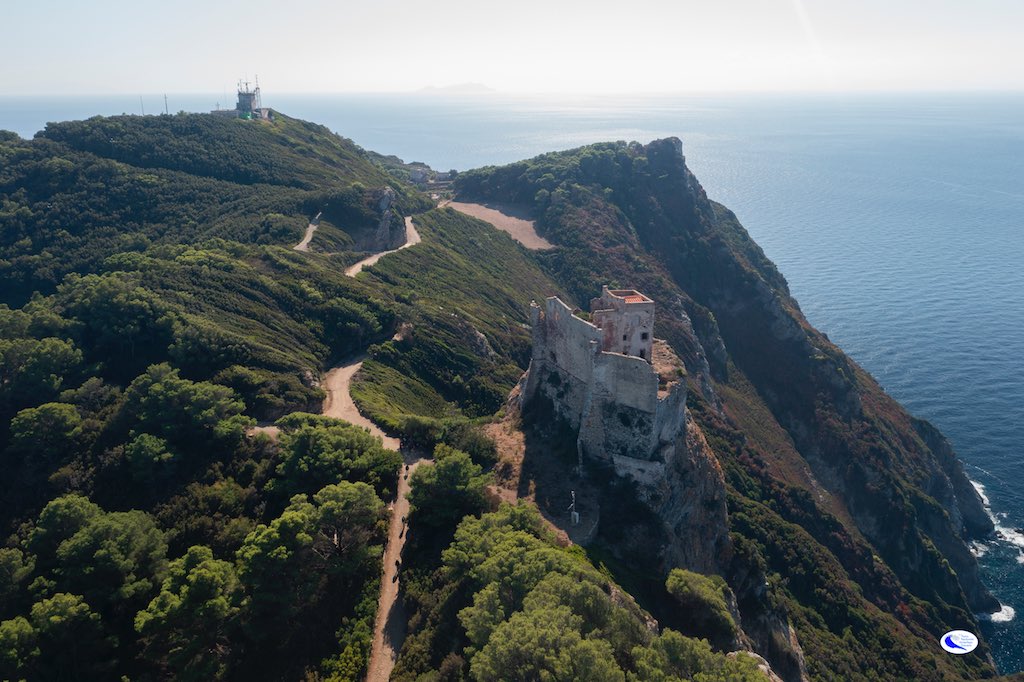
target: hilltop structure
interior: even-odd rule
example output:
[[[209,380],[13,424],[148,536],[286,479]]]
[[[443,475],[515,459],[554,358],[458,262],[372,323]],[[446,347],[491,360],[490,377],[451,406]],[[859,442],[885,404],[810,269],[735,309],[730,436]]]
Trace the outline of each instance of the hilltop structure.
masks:
[[[217,109],[210,112],[216,115],[239,118],[248,120],[257,119],[269,120],[273,118],[271,109],[262,107],[260,86],[257,79],[254,87],[250,87],[250,82],[241,80],[238,83],[236,109]]]
[[[685,431],[685,372],[681,361],[664,341],[653,338],[655,305],[651,299],[636,290],[612,290],[605,286],[600,297],[591,300],[590,322],[582,318],[557,297],[548,297],[543,308],[531,302],[533,350],[529,369],[521,384],[520,403],[524,409],[536,401],[550,403],[554,413],[578,432],[577,447],[581,465],[587,457],[610,463],[620,475],[627,475],[643,483],[654,484],[665,476],[665,463],[671,461],[679,438]]]

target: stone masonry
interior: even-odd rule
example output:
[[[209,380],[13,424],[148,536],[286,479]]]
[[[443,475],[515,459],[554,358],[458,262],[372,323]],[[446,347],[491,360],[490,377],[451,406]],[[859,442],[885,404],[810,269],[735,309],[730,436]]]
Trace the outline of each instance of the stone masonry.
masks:
[[[591,322],[581,318],[556,296],[546,299],[543,309],[535,303],[531,304],[533,348],[530,366],[521,386],[520,401],[524,408],[538,398],[549,400],[555,413],[578,432],[577,446],[581,463],[590,458],[610,463],[618,474],[629,476],[644,484],[655,484],[665,476],[665,463],[672,460],[679,436],[685,433],[685,407],[686,389],[682,364],[665,342],[653,339],[654,301],[634,290],[610,290],[605,286],[600,297],[591,300]]]

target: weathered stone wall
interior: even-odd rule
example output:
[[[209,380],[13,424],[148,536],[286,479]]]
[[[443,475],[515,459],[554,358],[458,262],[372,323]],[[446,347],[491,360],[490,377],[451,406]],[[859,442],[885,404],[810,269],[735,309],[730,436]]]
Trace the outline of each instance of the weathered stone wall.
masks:
[[[674,443],[676,439],[685,429],[686,415],[685,411],[686,399],[686,385],[685,381],[679,381],[671,386],[667,395],[657,401],[654,424],[654,432],[656,445],[662,445]]]
[[[580,426],[579,439],[584,455],[608,460],[617,455],[648,460],[653,453],[654,424],[657,405],[657,376],[647,362],[637,357],[602,352],[596,355],[590,394]]]
[[[522,398],[524,406],[539,393],[551,399],[558,415],[567,420],[574,429],[578,429],[592,381],[594,356],[597,351],[600,338],[600,330],[593,325],[573,315],[572,310],[559,299],[554,297],[547,299],[543,310],[534,303],[531,308],[531,315],[533,343],[531,361]]]
[[[533,327],[533,349],[530,367],[523,383],[520,398],[524,406],[540,396],[548,399],[554,412],[578,431],[578,446],[581,457],[608,461],[621,474],[650,485],[665,469],[655,465],[672,458],[677,438],[685,429],[685,382],[679,381],[659,395],[659,377],[647,359],[618,353],[602,351],[605,330],[575,316],[570,308],[555,297],[546,300],[543,309],[535,304],[530,308]],[[650,329],[644,322],[634,329]]]

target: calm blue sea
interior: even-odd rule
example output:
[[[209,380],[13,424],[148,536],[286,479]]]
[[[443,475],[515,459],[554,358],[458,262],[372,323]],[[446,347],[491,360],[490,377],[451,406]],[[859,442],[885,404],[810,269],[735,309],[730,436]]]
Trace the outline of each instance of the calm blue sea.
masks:
[[[949,438],[988,501],[1005,539],[976,548],[989,586],[1006,608],[983,627],[1003,672],[1024,670],[1024,531],[1024,464],[1024,94],[610,97],[573,98],[486,96],[469,98],[401,95],[277,96],[267,93],[263,102],[288,114],[322,123],[365,147],[445,169],[497,164],[600,140],[648,140],[669,135],[682,137],[686,158],[711,197],[729,206],[787,277],[808,318],[879,379],[884,387],[916,414],[935,422]],[[141,110],[138,97],[0,98],[0,127],[29,137],[48,121]],[[169,111],[211,109],[224,95],[170,96]],[[163,110],[162,95],[144,97],[147,114]]]

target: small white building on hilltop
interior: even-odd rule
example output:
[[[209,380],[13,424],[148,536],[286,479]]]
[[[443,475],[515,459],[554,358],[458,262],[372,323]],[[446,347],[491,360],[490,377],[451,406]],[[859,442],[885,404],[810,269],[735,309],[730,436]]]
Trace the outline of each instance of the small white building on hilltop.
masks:
[[[627,475],[643,483],[654,484],[664,476],[666,462],[672,459],[679,436],[685,433],[685,374],[682,363],[665,341],[653,339],[654,301],[636,290],[610,290],[605,286],[600,297],[591,300],[591,322],[580,318],[557,296],[546,299],[543,309],[535,303],[531,304],[533,347],[530,366],[520,385],[520,405],[525,409],[536,401],[549,402],[554,413],[578,432],[577,446],[581,464],[588,457],[610,463],[620,475]]]

